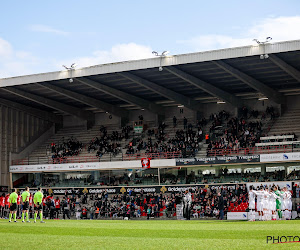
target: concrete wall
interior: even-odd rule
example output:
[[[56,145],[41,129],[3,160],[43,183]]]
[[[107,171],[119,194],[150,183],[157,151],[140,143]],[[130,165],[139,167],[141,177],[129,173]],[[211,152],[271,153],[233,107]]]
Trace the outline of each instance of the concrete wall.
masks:
[[[121,124],[121,120],[120,117],[113,115],[112,115],[108,113],[98,113],[96,114],[95,115],[95,124],[98,125],[119,125]]]
[[[129,117],[129,121],[137,121],[140,119],[138,118],[140,115],[144,115],[143,116],[144,121],[152,121],[150,122],[156,121],[157,117],[156,114],[153,113],[146,110],[132,110],[131,112],[130,110]]]
[[[300,96],[289,96],[287,99],[286,106],[285,104],[285,109],[300,109]]]
[[[197,112],[192,110],[185,107],[169,107],[167,108],[166,109],[166,119],[172,119],[174,115],[175,115],[178,121],[183,119],[185,116],[188,120],[188,122],[192,122],[196,121],[196,118]]]
[[[73,116],[67,115],[65,116],[63,116],[63,127],[85,127],[87,126],[87,122],[83,120]]]
[[[10,185],[9,181],[10,177],[9,172],[10,154],[18,152],[22,148],[26,145],[38,134],[45,130],[46,127],[49,127],[49,123],[43,120],[24,112],[2,105],[0,108],[0,146],[1,150],[0,155],[0,185]]]
[[[204,104],[203,107],[203,114],[205,118],[207,118],[213,113],[217,113],[222,110],[224,110],[228,112],[233,116],[237,116],[237,108],[233,106],[230,104],[225,103],[225,104],[210,103],[208,104]],[[279,113],[281,109],[281,105],[277,104],[270,100],[259,101],[258,99],[255,99],[251,100],[244,100],[246,108],[247,106],[249,111],[250,110],[256,110],[261,111],[259,112],[265,111],[268,106],[273,106]],[[300,103],[299,101],[299,105],[300,107]]]
[[[108,113],[96,113],[95,116],[95,125],[114,125],[121,124],[121,121],[120,117],[115,116]],[[74,116],[67,115],[63,117],[63,126],[64,128],[73,127],[87,127],[87,122]]]
[[[237,114],[237,109],[233,106],[230,104],[224,103],[226,104],[209,103],[207,104],[203,104],[203,112],[202,116],[206,118],[209,118],[212,113],[218,113],[223,110],[224,110],[230,113],[231,115],[236,116]]]
[[[23,159],[25,158],[34,150],[40,145],[48,139],[53,135],[55,134],[55,125],[53,124],[50,128],[40,135],[41,134],[37,134],[36,136],[30,144],[26,146],[23,150],[18,153],[12,153],[11,156],[11,160]]]

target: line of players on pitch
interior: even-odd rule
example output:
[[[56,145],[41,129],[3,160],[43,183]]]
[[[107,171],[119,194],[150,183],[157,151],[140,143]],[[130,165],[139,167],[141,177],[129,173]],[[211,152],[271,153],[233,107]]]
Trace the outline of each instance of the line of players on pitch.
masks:
[[[38,187],[38,191],[34,194],[33,200],[34,204],[35,215],[34,213],[34,222],[35,224],[39,212],[40,221],[41,223],[45,223],[43,220],[43,203],[42,205],[43,196],[42,189]],[[24,193],[23,191],[21,195],[22,201],[22,222],[25,222],[25,216],[26,218],[26,222],[30,222],[28,213],[29,211],[29,197],[30,199],[29,187],[26,187]],[[17,208],[17,200],[18,198],[17,189],[13,189],[13,191],[10,195],[9,198],[10,208],[9,206],[10,212],[9,217],[9,221],[10,223],[13,216],[14,222],[17,222],[16,218]]]
[[[259,215],[259,220],[261,221],[282,219],[287,220],[291,220],[292,204],[292,199],[291,201],[292,196],[291,192],[286,188],[288,187],[283,187],[281,191],[278,186],[273,185],[270,189],[266,186],[265,188],[262,186],[255,191],[253,186],[250,186],[248,195],[249,197],[249,221],[255,221],[255,211],[257,211]],[[255,209],[255,198],[257,199],[256,210]]]

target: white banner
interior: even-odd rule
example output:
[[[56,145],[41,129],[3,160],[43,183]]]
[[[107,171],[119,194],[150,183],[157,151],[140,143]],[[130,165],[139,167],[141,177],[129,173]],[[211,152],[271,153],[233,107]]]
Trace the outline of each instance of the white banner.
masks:
[[[227,215],[227,220],[248,220],[248,213],[246,212],[228,212]]]
[[[228,212],[227,215],[227,220],[247,220],[249,215],[249,212]],[[292,211],[292,219],[295,219],[297,216],[297,211]],[[259,220],[259,216],[258,212],[255,212],[255,219],[256,221]],[[277,220],[279,219],[277,214]]]
[[[33,172],[48,172],[71,171],[75,171],[96,170],[100,170],[123,169],[140,169],[142,168],[140,159],[136,161],[126,161],[104,162],[78,163],[53,164],[35,165],[20,165],[10,166],[10,173]],[[177,165],[175,159],[158,159],[156,160],[151,160],[151,168],[164,167],[172,167]]]
[[[296,152],[292,153],[285,153],[267,154],[261,154],[260,157],[260,162],[283,162],[296,161],[300,161],[300,152]]]
[[[287,187],[289,189],[287,190],[292,190],[292,182],[290,181],[276,181],[272,182],[252,182],[246,183],[246,186],[248,190],[251,185],[256,189],[260,187],[261,186],[268,186],[270,189],[273,185],[278,186],[282,189],[283,187]]]

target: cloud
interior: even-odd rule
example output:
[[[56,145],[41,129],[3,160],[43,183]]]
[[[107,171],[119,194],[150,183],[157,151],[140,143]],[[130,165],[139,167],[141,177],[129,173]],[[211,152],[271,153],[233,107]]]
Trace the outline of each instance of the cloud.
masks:
[[[80,57],[75,57],[63,59],[57,57],[41,58],[28,51],[17,50],[7,41],[0,37],[0,78],[28,74],[61,70],[63,64],[68,66],[75,62],[79,67],[83,67],[106,63],[110,63],[122,61],[142,59],[153,57],[151,47],[131,42],[132,43],[117,44],[106,50],[97,50],[86,56]],[[298,31],[300,24],[300,16],[292,16],[288,17],[271,17],[259,20],[248,28],[238,26],[231,28],[235,31],[236,35],[232,36],[220,33],[218,34],[209,34],[201,35],[177,42],[185,51],[200,51],[248,45],[253,44],[253,39],[256,38],[262,41],[269,35],[273,38],[272,42],[288,40],[300,39],[300,35]],[[41,25],[32,25],[31,30],[38,32],[46,32],[61,35],[67,35],[70,33],[47,26]]]
[[[253,39],[256,38],[262,42],[266,37],[270,36],[273,38],[272,42],[275,42],[300,39],[300,35],[298,31],[300,26],[300,16],[292,16],[290,17],[272,17],[263,19],[259,21],[254,24],[249,28],[243,29],[239,29],[240,33],[235,36],[231,36],[223,34],[215,34],[201,35],[185,40],[177,41],[177,43],[190,47],[194,51],[201,51],[233,47],[242,46],[253,44]]]
[[[2,60],[10,56],[12,52],[12,47],[9,42],[8,42],[5,40],[1,38],[0,39],[0,61],[2,57]]]
[[[40,61],[37,57],[34,56],[30,53],[25,51],[21,51],[15,50],[9,42],[1,38],[0,39],[0,78],[9,77],[19,75],[23,75],[28,74],[37,73],[39,69]]]
[[[53,34],[66,36],[69,35],[69,32],[61,31],[63,30],[56,29],[49,26],[37,24],[38,25],[34,25],[30,26],[30,30],[36,32],[51,33]]]
[[[59,68],[63,64],[70,65],[75,62],[79,67],[83,67],[95,65],[100,64],[116,62],[131,60],[135,60],[148,58],[153,57],[151,47],[146,46],[133,43],[129,43],[125,44],[119,44],[114,46],[109,50],[102,50],[94,51],[91,56],[83,57],[79,57],[71,59],[65,60],[67,61],[56,63]]]

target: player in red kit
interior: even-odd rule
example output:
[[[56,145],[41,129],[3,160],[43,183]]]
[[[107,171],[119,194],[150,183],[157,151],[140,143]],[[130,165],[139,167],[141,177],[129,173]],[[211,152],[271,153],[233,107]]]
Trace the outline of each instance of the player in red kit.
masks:
[[[0,198],[0,218],[4,218],[4,214],[5,202],[5,195],[4,192]]]
[[[32,208],[33,204],[33,195],[31,194],[29,198],[29,207]],[[31,209],[30,208],[30,210],[31,210]]]
[[[54,200],[56,212],[56,218],[57,220],[60,212],[60,202],[59,197],[55,197],[57,198]]]
[[[46,205],[46,197],[43,197],[42,201],[44,208]]]
[[[8,209],[10,206],[9,198],[9,194],[8,193],[5,197],[5,209]]]
[[[17,217],[21,217],[21,196],[19,192],[18,191],[17,205]]]

